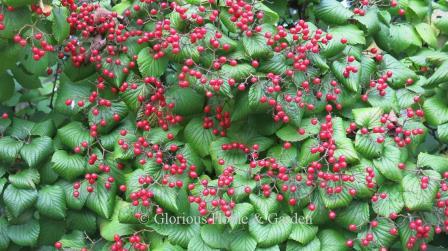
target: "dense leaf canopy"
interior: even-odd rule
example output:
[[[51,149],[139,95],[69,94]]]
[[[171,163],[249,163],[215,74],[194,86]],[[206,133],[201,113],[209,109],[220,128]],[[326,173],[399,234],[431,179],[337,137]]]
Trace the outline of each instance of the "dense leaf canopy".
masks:
[[[114,0],[108,1],[50,0],[1,0],[0,12],[0,250],[185,250],[198,251],[229,250],[233,251],[292,250],[427,250],[440,246],[447,249],[448,212],[448,2],[423,0],[360,0],[348,1],[326,0]]]

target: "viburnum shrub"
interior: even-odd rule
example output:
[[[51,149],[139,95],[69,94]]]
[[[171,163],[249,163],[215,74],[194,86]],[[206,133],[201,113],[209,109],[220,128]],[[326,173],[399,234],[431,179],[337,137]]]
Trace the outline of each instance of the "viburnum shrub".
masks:
[[[401,0],[321,1],[197,0],[82,1],[74,0],[3,0],[0,9],[0,250],[211,250],[257,251],[266,250],[426,250],[438,246],[447,247],[448,217],[448,84],[448,1]]]

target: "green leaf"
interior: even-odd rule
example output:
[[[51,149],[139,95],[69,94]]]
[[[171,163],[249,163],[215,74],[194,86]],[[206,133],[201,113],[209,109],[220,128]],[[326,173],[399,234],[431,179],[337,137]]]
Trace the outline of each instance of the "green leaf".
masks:
[[[321,249],[321,244],[319,238],[315,237],[312,241],[305,245],[300,244],[294,241],[289,241],[287,242],[286,251],[298,251],[296,250],[305,251],[320,251]],[[281,249],[276,249],[279,250]]]
[[[87,210],[75,211],[77,210],[72,210],[67,212],[67,219],[66,223],[69,229],[74,230],[79,230],[84,231],[88,233],[95,233],[97,229],[97,220],[96,215],[92,212]]]
[[[320,132],[319,131],[319,124],[313,125],[311,124],[310,119],[303,119],[300,128],[304,129],[306,132],[302,135],[298,133],[298,129],[290,125],[286,125],[284,126],[276,132],[277,137],[284,141],[294,142],[301,141],[311,136],[315,135]]]
[[[398,182],[402,181],[403,174],[402,170],[397,167],[400,162],[400,157],[401,153],[399,149],[393,145],[385,145],[382,156],[378,158],[373,160],[375,167],[378,168],[382,175],[384,175],[387,179]]]
[[[378,9],[374,7],[368,9],[364,16],[356,15],[354,18],[368,35],[375,33],[380,29],[379,24],[380,22],[378,16]]]
[[[336,149],[334,155],[335,158],[339,158],[341,156],[345,156],[348,163],[355,163],[359,161],[359,157],[355,149],[352,141],[348,138],[336,138]]]
[[[374,212],[381,216],[388,217],[393,213],[400,213],[404,206],[404,203],[401,186],[397,184],[392,184],[388,185],[386,184],[381,186],[378,190],[377,194],[378,199],[376,202],[372,202],[372,207]],[[379,195],[384,194],[388,197],[382,199]]]
[[[64,219],[66,215],[66,205],[65,194],[62,187],[58,185],[47,186],[48,185],[41,188],[38,193],[38,198],[36,206],[40,214],[44,215],[51,218],[58,219]]]
[[[423,41],[431,47],[433,48],[437,48],[438,46],[436,33],[435,32],[431,25],[430,25],[426,23],[420,23],[414,26],[417,32]]]
[[[264,15],[263,18],[263,23],[266,23],[276,25],[279,19],[279,17],[278,13],[274,11],[267,6],[260,2],[256,2],[254,5],[255,10],[260,11],[262,11]]]
[[[257,184],[255,180],[254,179],[250,177],[246,177],[247,172],[250,167],[247,165],[243,165],[242,168],[235,167],[237,173],[240,172],[243,174],[241,175],[238,174],[234,176],[234,182],[233,180],[234,188],[234,195],[233,197],[236,202],[241,201],[248,197],[248,193],[247,193],[243,190],[247,187],[251,188],[251,190],[255,189]]]
[[[320,19],[329,24],[341,25],[346,24],[348,20],[353,14],[350,10],[346,8],[339,2],[335,0],[323,0],[319,2],[319,3],[315,8],[315,13],[316,17]]]
[[[23,160],[27,163],[29,167],[35,167],[39,164],[46,160],[49,155],[53,152],[53,143],[51,138],[46,136],[41,136],[43,137],[34,138],[29,144],[25,144],[20,150],[20,154]]]
[[[341,52],[346,48],[355,48],[347,45],[365,45],[366,42],[364,32],[355,25],[350,24],[350,25],[339,26],[333,27],[328,30],[328,33],[332,34],[333,38],[329,41],[328,41],[327,45],[323,47],[321,54],[322,55],[327,58],[331,58]],[[342,44],[340,40],[343,38],[347,39],[347,44]]]
[[[214,167],[219,170],[222,166],[218,164],[218,159],[222,159],[225,161],[225,165],[230,165],[241,164],[246,163],[246,158],[247,160],[246,154],[239,150],[222,150],[222,145],[225,144],[229,144],[233,142],[230,139],[226,138],[219,138],[211,143],[210,148],[210,152],[211,158],[213,162]]]
[[[126,185],[127,189],[126,190],[126,197],[129,198],[130,194],[139,190],[141,186],[138,181],[140,177],[145,177],[149,174],[148,173],[141,169],[135,169],[134,171],[125,175]]]
[[[357,26],[350,24],[349,25],[337,26],[330,29],[329,28],[329,33],[333,34],[333,40],[334,39],[337,39],[334,35],[337,34],[339,39],[340,34],[344,36],[340,37],[341,38],[346,38],[347,40],[347,44],[356,45],[365,45],[366,43],[364,32],[357,27]]]
[[[8,236],[8,232],[7,230],[8,226],[8,222],[4,217],[0,218],[0,250],[7,250],[8,246],[9,246],[10,240]]]
[[[379,95],[379,92],[375,91],[370,93],[368,99],[368,103],[373,107],[377,107],[383,109],[385,113],[389,113],[390,111],[399,112],[399,105],[397,100],[396,91],[393,89],[389,88],[385,95],[383,96]]]
[[[159,77],[163,75],[166,70],[167,67],[169,62],[168,57],[164,56],[164,57],[158,59],[154,59],[154,55],[150,52],[149,48],[144,48],[139,52],[137,62],[140,73],[145,77]]]
[[[230,244],[228,239],[229,237],[228,233],[225,230],[226,225],[220,224],[206,224],[208,225],[203,225],[200,232],[202,239],[207,245],[213,248],[228,249],[228,245]]]
[[[78,191],[79,195],[76,199],[73,195],[74,191],[73,183],[69,182],[62,182],[58,184],[64,187],[66,202],[67,207],[71,209],[80,210],[84,206],[88,196],[90,193],[87,192],[87,187],[88,183],[86,182],[82,182],[80,187]]]
[[[3,195],[3,199],[7,209],[11,212],[14,217],[17,217],[27,209],[34,205],[37,199],[38,195],[36,190],[32,189],[19,189],[13,186],[14,185],[9,185],[4,191]]]
[[[27,222],[23,224],[19,225],[9,225],[8,228],[8,235],[12,242],[20,246],[36,246],[40,231],[40,226],[37,220],[32,219]]]
[[[265,88],[267,84],[268,83],[264,81],[260,81],[251,85],[248,94],[248,100],[250,109],[254,112],[258,112],[267,110],[269,109],[269,105],[265,102],[266,103],[261,103],[260,101],[263,96],[267,96],[265,94]]]
[[[175,190],[166,186],[165,186],[156,185],[151,187],[151,190],[154,194],[154,199],[162,208],[170,211],[174,213],[178,211],[177,200],[177,194]]]
[[[66,179],[71,181],[75,179],[81,175],[84,174],[85,170],[86,161],[83,156],[77,154],[69,155],[66,151],[62,150],[57,150],[53,155],[51,161],[53,164],[52,168],[57,174]]]
[[[326,189],[322,188],[319,188],[319,193],[326,208],[331,209],[333,209],[348,206],[352,200],[353,198],[348,192],[348,188],[344,188],[340,193],[336,193],[328,194]],[[332,187],[334,188],[339,183],[331,182],[333,181],[329,182],[328,187]]]
[[[204,104],[204,95],[197,92],[191,88],[169,88],[166,93],[167,102],[171,104],[171,102],[175,104],[173,111],[175,114],[184,115],[191,115],[196,114],[201,112]]]
[[[193,237],[197,235],[200,231],[200,225],[196,224],[170,224],[166,222],[161,224],[154,224],[150,226],[158,233],[166,236],[170,243],[175,245],[179,245],[186,248]],[[171,250],[173,249],[168,249]]]
[[[285,149],[281,146],[279,145],[273,146],[275,147],[270,148],[267,154],[269,156],[274,158],[281,164],[288,167],[296,165],[297,151],[296,147],[294,145],[289,148],[290,149]]]
[[[12,126],[8,127],[6,131],[6,133],[10,135],[11,137],[24,141],[28,139],[35,124],[33,121],[29,120],[25,120],[18,118],[12,118]]]
[[[0,32],[0,38],[4,38],[8,39],[13,38],[22,27],[27,24],[31,24],[31,11],[27,8],[15,8],[15,11],[4,11],[4,18],[3,22],[5,29]],[[12,63],[15,63],[18,58],[19,53],[15,52],[10,54],[9,55],[7,49],[6,51],[2,51],[2,55],[7,55],[6,59],[10,59],[15,61]],[[8,4],[8,0],[3,3],[9,5],[16,1],[24,6],[33,1],[23,0],[25,1],[10,0]],[[14,48],[14,50],[18,49],[22,50],[22,47],[18,46]],[[3,69],[3,67],[1,67],[2,70],[6,70],[7,68]],[[10,66],[12,66],[15,64],[11,64]],[[4,72],[6,71],[1,71]]]
[[[412,25],[402,23],[400,24],[390,24],[390,39],[389,44],[391,48],[394,52],[398,54],[410,48],[411,46],[420,47],[422,46],[422,42],[420,38],[415,30]]]
[[[284,73],[287,69],[288,67],[287,62],[287,58],[282,54],[275,53],[273,57],[267,60],[261,60],[260,65],[257,69],[258,71],[266,73],[272,72],[272,73],[280,75]]]
[[[244,36],[242,39],[243,46],[246,53],[249,57],[254,58],[270,58],[274,55],[273,54],[271,47],[267,45],[267,42],[265,38],[260,34],[255,34],[250,37]]]
[[[53,34],[56,40],[59,44],[61,43],[69,36],[70,32],[70,25],[67,21],[67,17],[69,16],[69,11],[66,7],[62,7],[54,6],[52,9],[53,20],[52,24],[52,28]]]
[[[171,53],[169,55],[170,59],[174,61],[179,63],[183,63],[188,59],[192,59],[196,62],[199,61],[200,57],[200,53],[197,49],[196,45],[190,42],[189,38],[185,36],[184,38],[184,36],[180,38],[180,42],[178,43],[182,44],[182,48],[179,53],[175,54]]]
[[[3,3],[8,6],[15,7],[15,8],[29,5],[38,3],[34,0],[5,0]]]
[[[56,131],[56,128],[54,124],[53,120],[49,119],[41,122],[36,123],[33,127],[31,131],[31,135],[42,136],[44,136],[53,137]]]
[[[260,218],[264,220],[268,220],[272,214],[276,212],[279,206],[279,204],[277,200],[276,199],[276,194],[272,193],[271,193],[269,197],[259,196],[258,196],[254,194],[250,194],[249,198],[251,203],[254,207],[256,212],[258,213]]]
[[[369,159],[380,157],[383,151],[384,145],[377,142],[376,140],[379,136],[376,134],[368,134],[364,135],[359,132],[359,133],[356,134],[355,143],[355,149],[365,157]]]
[[[332,229],[326,229],[319,232],[318,235],[321,245],[321,251],[332,251],[336,250],[341,251],[349,250],[349,249],[345,244],[345,240],[346,240],[343,234],[339,231]]]
[[[344,208],[336,210],[336,216],[335,221],[344,228],[347,230],[350,224],[354,224],[359,227],[366,225],[369,221],[370,214],[369,211],[369,204],[365,202],[354,201]]]
[[[29,189],[35,189],[38,184],[40,183],[40,175],[37,169],[33,168],[28,168],[26,169],[20,170],[16,173],[14,174],[10,174],[8,178],[9,182],[14,185],[14,187],[18,188]]]
[[[430,125],[437,126],[444,123],[448,122],[448,105],[446,105],[445,100],[442,96],[443,95],[436,95],[428,99],[426,99],[423,105],[423,109],[425,113],[425,118],[426,120]]]
[[[361,66],[362,70],[361,71],[361,75],[360,80],[362,84],[367,83],[373,78],[377,70],[377,65],[375,62],[375,60],[370,57],[364,55],[364,56],[361,57]]]
[[[119,223],[128,224],[135,224],[139,223],[140,219],[138,219],[135,217],[135,213],[137,213],[141,211],[139,208],[134,206],[130,203],[124,202],[124,204],[117,210],[119,210],[118,215],[118,221]],[[149,211],[146,213],[150,213]]]
[[[84,127],[81,122],[80,122],[75,121],[70,123],[59,129],[57,134],[63,144],[67,146],[71,149],[73,149],[78,146],[81,146],[82,141],[83,142],[87,142],[89,145],[92,141],[92,138],[90,138],[90,135],[88,130],[84,128]]]
[[[305,111],[305,109],[299,107],[299,105],[295,102],[287,102],[285,99],[286,92],[282,95],[277,96],[277,104],[282,106],[283,110],[285,113],[289,118],[289,123],[290,123],[295,126],[298,127],[301,125],[301,121]]]
[[[298,158],[298,166],[301,167],[305,167],[310,163],[315,160],[319,159],[319,153],[312,154],[311,152],[311,148],[316,147],[318,144],[317,140],[313,138],[309,138],[311,139],[307,139],[301,146],[301,150],[300,148],[297,160]]]
[[[118,235],[122,236],[131,234],[134,232],[133,225],[120,223],[118,219],[120,210],[122,207],[126,206],[127,203],[126,203],[121,200],[120,200],[115,203],[115,207],[113,215],[111,219],[112,220],[104,220],[100,221],[99,225],[99,229],[101,237],[109,241],[114,241],[114,235],[118,234]]]
[[[426,82],[425,85],[425,87],[434,87],[438,85],[447,81],[448,81],[448,61],[440,65]]]
[[[86,245],[85,240],[85,236],[83,232],[75,230],[70,233],[65,234],[61,239],[60,241],[62,244],[63,248],[68,249],[80,249],[85,247]]]
[[[367,185],[366,176],[367,172],[365,171],[366,167],[373,167],[373,163],[369,160],[362,158],[359,164],[353,167],[352,167],[348,170],[350,174],[354,177],[354,181],[352,182],[347,183],[347,187],[353,188],[357,191],[356,196],[358,198],[370,198],[376,190],[374,189],[376,188],[369,188]],[[375,168],[375,173],[374,182],[378,184],[378,179],[380,178],[381,174],[380,175],[376,169]]]
[[[363,231],[358,234],[358,238],[361,239],[365,239],[368,233],[372,233],[374,237],[374,241],[375,245],[382,247],[389,247],[394,243],[397,236],[390,233],[390,230],[395,227],[395,225],[393,221],[387,218],[377,218],[376,220],[379,224],[375,227],[367,228]]]
[[[316,236],[318,231],[318,227],[313,225],[299,224],[293,224],[292,229],[292,231],[289,237],[289,239],[291,239],[296,241],[302,244],[307,244],[313,240]]]
[[[7,72],[3,72],[0,76],[0,81],[2,84],[2,91],[0,94],[0,102],[6,101],[10,99],[14,94],[15,90],[15,85],[14,80]]]
[[[131,88],[126,89],[126,91],[118,93],[122,99],[124,103],[125,102],[129,109],[135,112],[138,110],[141,105],[141,102],[139,101],[139,97],[144,97],[148,95],[151,91],[148,85],[147,85],[143,83],[137,83],[136,82],[137,86],[135,89]]]
[[[440,125],[437,128],[437,133],[441,142],[448,143],[448,123]]]
[[[310,202],[315,206],[315,210],[312,211],[308,209],[308,207],[303,208],[303,212],[304,216],[308,219],[311,219],[312,224],[323,224],[329,221],[329,219],[328,215],[329,211],[324,203],[320,192],[315,191],[311,194],[311,198]]]
[[[163,128],[159,127],[153,128],[148,132],[143,135],[147,138],[148,142],[152,143],[153,144],[164,144],[169,142],[170,141],[168,138],[168,134],[172,134],[175,138],[181,128],[180,126],[170,126],[168,130],[164,130]],[[132,151],[131,154],[133,154]]]
[[[230,14],[229,13],[227,9],[222,9],[219,14],[219,19],[222,24],[224,24],[225,28],[227,28],[227,30],[233,33],[235,33],[237,32],[237,28],[235,23],[230,20],[230,19],[232,15]],[[216,29],[214,26],[213,27]]]
[[[408,17],[406,19],[412,22],[413,21],[417,21],[422,19],[429,13],[428,2],[416,0],[411,0],[407,1],[400,1],[398,7],[403,8],[407,7],[406,17]]]
[[[403,191],[403,195],[405,206],[411,210],[431,210],[433,206],[435,197],[438,191],[439,187],[440,174],[435,171],[431,170],[421,170],[422,175],[410,173],[405,176],[401,182],[401,184]],[[421,188],[421,178],[426,175],[429,178],[428,187],[424,189]]]
[[[229,220],[230,227],[233,229],[241,223],[245,223],[243,221],[243,219],[245,219],[254,212],[254,206],[253,208],[252,204],[246,203],[239,203],[237,204],[236,204],[232,211],[231,217]]]
[[[333,73],[336,77],[339,82],[345,87],[351,91],[356,92],[360,91],[361,85],[360,81],[361,77],[361,65],[359,62],[355,61],[350,64],[351,65],[357,67],[358,71],[355,73],[351,72],[347,79],[343,74],[347,65],[345,62],[338,61],[334,61],[332,65],[332,71]]]
[[[116,127],[119,123],[119,121],[115,121],[113,118],[114,115],[118,115],[121,120],[126,117],[128,113],[128,109],[124,102],[113,102],[110,107],[105,107],[101,106],[96,108],[92,108],[89,112],[88,116],[89,124],[92,125],[99,125],[97,130],[101,133],[105,134],[109,132]],[[93,109],[97,109],[99,112],[98,116],[93,115]],[[101,126],[100,122],[103,120],[106,122],[106,126]]]
[[[63,235],[65,231],[66,224],[64,221],[60,220],[55,220],[42,216],[39,218],[40,234],[39,232],[38,244],[39,246],[48,245],[54,245],[54,243],[60,240],[60,239]]]
[[[239,93],[236,98],[234,111],[231,116],[231,121],[237,121],[247,119],[248,116],[251,112],[249,104],[249,100],[248,93],[246,90],[245,92]]]
[[[253,251],[255,250],[257,245],[257,241],[247,232],[241,232],[237,234],[236,234],[230,244],[230,250],[241,251]]]
[[[116,194],[116,184],[112,182],[110,190],[106,189],[105,184],[107,180],[108,175],[100,175],[96,183],[96,187],[95,187],[93,192],[88,195],[86,202],[86,206],[100,216],[107,219],[111,217],[114,210]]]
[[[0,138],[0,159],[6,162],[13,162],[18,154],[23,145],[23,142],[17,140],[11,137],[7,136],[6,137]]]
[[[356,124],[361,127],[365,127],[369,129],[380,126],[382,125],[380,121],[380,119],[384,112],[382,108],[376,107],[371,107],[367,108],[361,108],[353,109],[352,112],[354,119]]]
[[[292,230],[292,219],[287,215],[280,215],[278,219],[274,219],[268,224],[261,224],[258,219],[254,215],[249,221],[249,231],[252,236],[256,239],[258,247],[270,247],[281,243],[285,241],[289,236]]]
[[[448,16],[448,12],[437,9],[438,10],[434,10],[433,20],[434,26],[440,30],[442,32],[446,34],[448,34],[448,22],[447,18]]]
[[[223,76],[228,79],[243,80],[247,78],[256,72],[255,68],[248,64],[242,63],[243,64],[238,64],[235,66],[233,66],[226,64],[222,66],[220,71],[219,72],[220,76]]]
[[[384,54],[381,66],[385,73],[387,71],[392,71],[393,75],[387,80],[390,85],[394,88],[404,87],[406,83],[407,79],[411,79],[416,80],[417,76],[415,72],[407,67],[401,62],[396,59],[392,56],[388,54]]]
[[[56,93],[56,97],[54,105],[56,111],[68,115],[74,115],[78,113],[84,109],[84,108],[77,106],[78,101],[85,101],[85,108],[89,104],[88,99],[90,94],[90,90],[89,86],[84,85],[80,84],[75,84],[70,81],[67,77],[61,77],[60,84]],[[72,100],[72,105],[68,106],[65,103],[67,99]]]
[[[415,46],[420,47],[422,46],[422,42],[419,37],[417,33],[411,25],[407,24],[396,24],[398,25],[390,24],[390,35],[389,40],[390,38],[389,44],[394,52],[398,54],[399,53],[406,50],[411,46]]]
[[[441,156],[433,155],[421,152],[418,156],[417,163],[417,167],[429,167],[438,172],[441,174],[448,171],[448,158],[444,156]]]
[[[197,235],[190,240],[192,241],[189,241],[187,250],[207,251],[217,251],[220,249],[216,249],[212,248],[205,243],[202,239],[200,235]]]
[[[216,139],[215,135],[212,133],[212,129],[207,129],[203,128],[203,119],[199,118],[193,118],[186,126],[184,130],[184,135],[186,142],[190,143],[193,149],[198,152],[201,157],[207,156],[210,152],[210,143]]]

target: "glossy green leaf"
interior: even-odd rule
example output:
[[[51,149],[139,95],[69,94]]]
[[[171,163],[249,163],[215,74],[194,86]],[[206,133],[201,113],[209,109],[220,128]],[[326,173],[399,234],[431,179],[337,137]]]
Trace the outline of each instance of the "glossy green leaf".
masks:
[[[249,230],[250,234],[254,237],[257,242],[257,246],[262,247],[268,247],[276,245],[281,243],[286,240],[289,236],[292,230],[292,220],[289,216],[285,215],[279,215],[279,217],[271,221],[271,223],[263,224],[253,216],[249,221]]]
[[[254,195],[256,194],[251,194],[249,197],[251,203],[254,207],[256,212],[258,213],[260,218],[265,220],[269,219],[272,215],[274,213],[275,213],[278,208],[278,203],[276,199],[276,195],[272,194],[268,197],[260,196]]]
[[[69,36],[70,32],[70,26],[66,19],[69,15],[69,10],[65,7],[54,7],[52,10],[53,19],[52,26],[52,30],[55,38],[58,43],[61,43]]]
[[[41,188],[38,193],[38,198],[36,206],[40,214],[44,215],[51,218],[58,219],[64,219],[66,215],[66,203],[65,194],[62,187],[58,185],[51,186],[45,186]]]
[[[168,58],[165,56],[161,58],[155,59],[154,60],[154,55],[150,52],[149,48],[144,48],[139,52],[137,62],[139,70],[143,76],[148,77],[159,77],[164,74],[168,65]]]
[[[354,14],[346,8],[339,2],[335,0],[324,0],[319,2],[319,3],[315,8],[315,14],[316,16],[324,21],[329,24],[339,24],[337,25],[345,24],[349,18]]]
[[[107,180],[107,176],[101,175],[98,179],[96,183],[96,187],[95,187],[93,192],[88,195],[86,202],[86,206],[100,216],[104,218],[108,219],[112,216],[114,209],[116,196],[116,186],[113,182],[110,189],[105,188],[105,183]]]
[[[51,138],[46,136],[36,138],[32,139],[30,143],[23,146],[20,150],[20,154],[23,160],[27,163],[29,167],[35,167],[39,164],[46,160],[53,151],[53,143]]]
[[[411,210],[431,210],[433,206],[434,200],[439,188],[438,180],[441,178],[440,174],[435,171],[431,170],[421,170],[422,175],[418,175],[413,173],[410,173],[405,176],[401,182],[402,189],[405,206]],[[421,184],[421,177],[425,176],[429,178],[427,188],[422,189]]]
[[[212,129],[207,129],[203,128],[203,120],[200,118],[194,118],[187,124],[184,130],[185,140],[198,152],[200,156],[206,156],[209,154],[211,142],[215,140],[216,136],[212,133]]]
[[[8,228],[8,235],[12,242],[20,246],[33,246],[37,244],[37,241],[39,236],[40,230],[40,226],[38,222],[33,219],[21,225],[9,225]]]
[[[11,212],[14,217],[17,217],[27,209],[34,205],[38,197],[38,192],[34,189],[17,189],[14,185],[10,185],[6,187],[3,193],[3,199],[7,209]]]
[[[85,166],[87,163],[84,157],[78,154],[70,155],[64,150],[57,150],[53,155],[51,161],[53,164],[52,169],[59,175],[63,177],[68,180],[73,180],[86,172]]]
[[[373,202],[372,203],[372,207],[374,212],[381,216],[388,217],[393,213],[397,213],[397,214],[401,212],[404,206],[403,191],[400,185],[396,184],[383,184],[378,190],[378,200]],[[381,198],[381,194],[386,194],[386,198]]]

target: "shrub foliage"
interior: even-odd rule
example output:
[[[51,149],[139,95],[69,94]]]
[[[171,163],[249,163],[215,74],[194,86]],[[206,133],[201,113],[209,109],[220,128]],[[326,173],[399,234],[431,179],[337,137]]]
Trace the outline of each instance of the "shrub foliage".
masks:
[[[265,250],[425,250],[432,246],[445,245],[448,228],[448,159],[446,155],[448,139],[448,42],[448,5],[446,1],[401,0],[321,1],[201,0],[80,1],[76,0],[3,0],[0,9],[0,103],[0,250],[49,250],[53,249],[126,250],[258,251]]]

